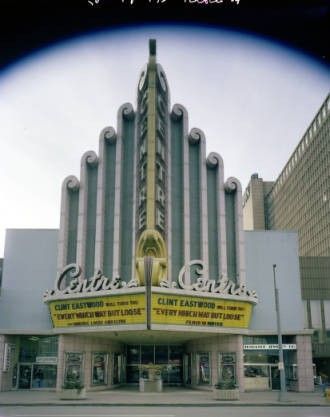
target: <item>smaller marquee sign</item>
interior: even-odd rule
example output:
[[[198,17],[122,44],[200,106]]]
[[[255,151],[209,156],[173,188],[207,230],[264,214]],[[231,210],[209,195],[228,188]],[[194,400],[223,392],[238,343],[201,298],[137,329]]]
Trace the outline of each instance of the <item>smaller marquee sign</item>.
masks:
[[[53,301],[49,302],[49,308],[54,328],[60,328],[74,326],[98,326],[144,324],[146,321],[146,312],[145,293],[138,294],[128,294],[74,299]]]
[[[250,321],[252,309],[252,304],[246,301],[226,300],[226,299],[185,295],[160,293],[152,293],[152,303],[151,322],[155,324],[194,326],[213,327],[248,328]]]

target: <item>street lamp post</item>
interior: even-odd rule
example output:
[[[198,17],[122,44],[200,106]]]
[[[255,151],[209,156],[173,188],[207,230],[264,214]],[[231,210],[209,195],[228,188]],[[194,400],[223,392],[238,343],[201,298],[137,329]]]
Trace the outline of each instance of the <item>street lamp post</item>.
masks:
[[[276,311],[277,329],[278,338],[279,356],[279,360],[278,367],[280,375],[280,382],[279,401],[285,401],[286,386],[285,369],[284,365],[283,350],[282,340],[281,323],[280,319],[279,298],[279,293],[276,282],[276,264],[274,264],[273,267],[274,289],[275,295],[275,305]]]

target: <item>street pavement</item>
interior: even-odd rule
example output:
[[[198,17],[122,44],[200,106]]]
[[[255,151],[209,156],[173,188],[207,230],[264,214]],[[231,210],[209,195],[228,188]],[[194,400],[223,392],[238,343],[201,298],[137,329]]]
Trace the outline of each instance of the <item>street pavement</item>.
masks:
[[[196,407],[239,406],[271,406],[276,407],[283,406],[288,407],[295,406],[328,407],[328,414],[330,417],[330,399],[325,398],[321,390],[313,392],[303,393],[290,392],[286,393],[284,401],[279,401],[278,392],[274,391],[241,393],[239,401],[221,401],[213,399],[213,391],[195,390],[184,388],[165,388],[163,392],[159,393],[140,393],[137,387],[122,387],[114,390],[87,392],[87,398],[82,400],[60,400],[56,391],[40,390],[20,390],[4,392],[0,392],[0,406],[56,406],[70,405],[89,406],[93,405],[106,406],[123,406],[127,407],[134,406],[170,406],[187,407],[192,406]]]
[[[166,406],[162,407],[154,406],[123,407],[109,406],[89,406],[70,405],[66,406],[52,406],[24,407],[16,406],[0,407],[0,416],[3,417],[188,417],[286,417],[330,417],[330,407],[302,407],[298,406],[290,407],[286,406],[280,407],[273,406],[265,407],[260,407],[253,406],[249,407],[243,406],[203,407],[189,406],[191,407]]]

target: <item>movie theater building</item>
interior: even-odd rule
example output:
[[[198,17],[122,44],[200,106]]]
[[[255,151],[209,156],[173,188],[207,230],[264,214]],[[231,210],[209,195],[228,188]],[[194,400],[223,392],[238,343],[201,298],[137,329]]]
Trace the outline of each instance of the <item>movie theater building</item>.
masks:
[[[124,104],[118,111],[117,129],[105,127],[100,134],[98,154],[90,150],[82,156],[80,178],[70,176],[63,181],[59,230],[7,230],[0,302],[0,389],[61,389],[66,381],[79,380],[88,390],[107,389],[124,384],[134,384],[159,390],[167,385],[208,388],[219,382],[236,383],[242,390],[267,390],[279,388],[279,366],[273,279],[273,264],[277,265],[276,271],[280,297],[285,370],[288,388],[300,391],[313,391],[313,370],[311,350],[311,330],[305,329],[299,275],[297,236],[294,232],[242,232],[242,195],[240,182],[232,177],[225,180],[223,159],[215,152],[206,156],[204,133],[197,128],[189,129],[187,110],[176,103],[171,109],[168,85],[164,71],[156,61],[156,43],[150,40],[149,61],[139,78],[136,110],[131,104]]]

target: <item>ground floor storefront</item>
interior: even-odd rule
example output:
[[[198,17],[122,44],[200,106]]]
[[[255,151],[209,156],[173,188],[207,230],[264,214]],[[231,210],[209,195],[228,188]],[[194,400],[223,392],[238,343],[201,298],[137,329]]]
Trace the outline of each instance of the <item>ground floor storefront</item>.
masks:
[[[278,349],[275,335],[253,336],[244,336],[236,334],[198,335],[183,337],[182,333],[170,332],[146,332],[99,334],[29,335],[3,336],[1,349],[3,366],[0,376],[1,390],[22,389],[60,389],[76,380],[88,390],[110,389],[125,384],[140,386],[142,380],[146,381],[151,380],[160,381],[161,386],[181,386],[208,389],[221,382],[232,386],[236,385],[242,391],[256,391],[277,390],[280,386],[278,359]],[[293,391],[313,391],[313,367],[311,358],[310,337],[306,335],[290,335],[283,338],[285,372],[287,388]]]

